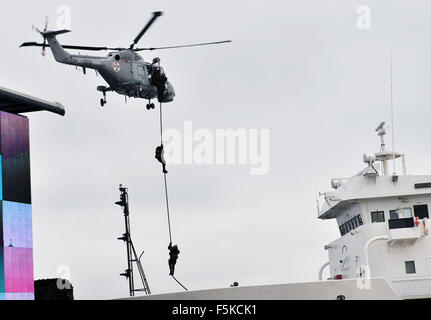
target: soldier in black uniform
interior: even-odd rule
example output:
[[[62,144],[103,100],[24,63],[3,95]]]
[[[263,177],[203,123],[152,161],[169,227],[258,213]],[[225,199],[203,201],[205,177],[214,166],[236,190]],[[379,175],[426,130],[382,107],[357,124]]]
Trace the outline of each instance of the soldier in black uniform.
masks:
[[[173,276],[174,276],[175,271],[175,267],[180,251],[177,245],[173,246],[172,245],[172,241],[169,245],[168,249],[171,251],[169,252],[170,258],[168,262],[169,264],[170,274],[168,275]]]
[[[158,98],[159,102],[162,102],[164,93],[166,86],[167,78],[162,67],[160,65],[160,58],[153,58],[153,62],[151,66],[151,84],[157,87],[158,91]]]
[[[164,148],[163,143],[161,146],[157,147],[155,153],[155,157],[162,165],[163,169],[163,173],[165,174],[169,173],[168,172],[166,168],[166,162],[164,158]]]

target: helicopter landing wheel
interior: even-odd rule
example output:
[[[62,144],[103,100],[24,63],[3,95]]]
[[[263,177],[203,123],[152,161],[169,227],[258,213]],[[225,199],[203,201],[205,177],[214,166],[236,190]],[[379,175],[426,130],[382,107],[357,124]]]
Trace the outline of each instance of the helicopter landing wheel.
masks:
[[[147,104],[146,108],[148,109],[146,110],[150,110],[151,108],[150,104]]]
[[[155,109],[155,105],[152,103],[151,102],[150,107],[151,109]]]
[[[100,101],[101,106],[104,107],[104,106],[107,102],[106,97],[106,91],[103,91],[103,97]]]

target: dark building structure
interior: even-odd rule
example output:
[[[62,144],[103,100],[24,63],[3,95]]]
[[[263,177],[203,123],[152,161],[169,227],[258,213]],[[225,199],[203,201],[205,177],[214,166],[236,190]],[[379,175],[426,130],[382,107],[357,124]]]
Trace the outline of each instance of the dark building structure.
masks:
[[[34,282],[34,286],[35,300],[46,300],[65,301],[74,300],[73,291],[73,287],[68,280],[60,279],[48,279],[44,280],[38,280]]]
[[[63,105],[57,102],[50,102],[18,92],[2,87],[0,87],[0,110],[3,111],[14,114],[19,114],[33,112],[43,111],[47,111],[52,112],[64,116],[65,114],[65,109]]]

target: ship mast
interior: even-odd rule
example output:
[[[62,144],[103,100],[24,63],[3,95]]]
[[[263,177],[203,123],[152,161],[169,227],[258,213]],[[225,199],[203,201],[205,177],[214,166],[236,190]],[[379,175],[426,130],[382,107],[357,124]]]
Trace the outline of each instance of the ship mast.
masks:
[[[378,136],[380,137],[381,141],[381,145],[380,152],[382,153],[386,153],[386,151],[384,137],[386,133],[386,131],[384,127],[385,126],[385,122],[381,122],[379,126],[376,128],[376,132],[378,132]],[[388,175],[388,166],[386,158],[383,158],[382,163],[383,161],[383,175]]]
[[[375,160],[382,162],[383,166],[383,175],[389,175],[388,161],[392,160],[394,161],[399,158],[402,158],[403,175],[407,175],[405,161],[405,157],[403,153],[393,151],[386,151],[386,146],[384,136],[386,135],[385,122],[381,122],[375,130],[380,138],[381,143],[380,146],[380,152],[375,154]],[[397,172],[393,172],[394,177]]]

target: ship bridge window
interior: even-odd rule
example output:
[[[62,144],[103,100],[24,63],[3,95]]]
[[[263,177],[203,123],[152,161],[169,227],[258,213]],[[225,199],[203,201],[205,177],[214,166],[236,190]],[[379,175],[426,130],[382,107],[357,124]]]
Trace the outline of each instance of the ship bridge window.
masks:
[[[414,221],[413,217],[412,208],[401,208],[397,210],[391,210],[390,212],[389,229],[411,228],[414,227]]]
[[[356,216],[340,226],[339,228],[342,236],[357,228],[362,225],[363,225],[363,222],[360,215],[358,215]]]
[[[390,218],[393,219],[404,219],[411,218],[413,217],[412,210],[411,208],[401,208],[397,210],[391,210],[390,213]]]
[[[414,208],[414,215],[420,219],[429,218],[428,205],[424,204],[426,205],[416,205],[412,208]]]
[[[385,218],[384,211],[373,211],[375,212],[371,212],[371,215],[372,223],[376,223],[385,222]]]
[[[405,261],[406,273],[409,274],[415,274],[416,272],[415,265],[415,261]]]

